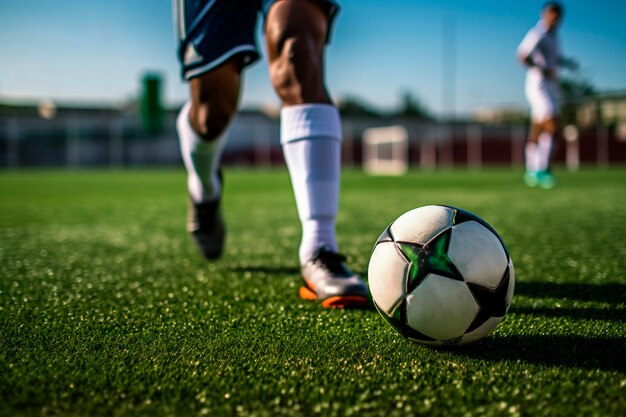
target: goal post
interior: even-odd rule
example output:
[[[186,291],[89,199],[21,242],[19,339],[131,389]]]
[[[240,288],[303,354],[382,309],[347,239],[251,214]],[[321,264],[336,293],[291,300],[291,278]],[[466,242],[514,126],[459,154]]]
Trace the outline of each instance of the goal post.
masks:
[[[378,175],[401,175],[407,171],[408,167],[408,133],[405,127],[401,126],[390,126],[366,129],[363,133],[363,166],[365,171],[371,174]]]

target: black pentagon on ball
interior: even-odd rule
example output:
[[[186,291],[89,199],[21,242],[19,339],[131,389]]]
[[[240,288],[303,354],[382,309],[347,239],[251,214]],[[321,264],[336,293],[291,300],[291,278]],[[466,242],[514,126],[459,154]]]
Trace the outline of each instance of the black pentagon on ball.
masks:
[[[464,281],[463,276],[447,254],[450,242],[452,230],[449,227],[438,234],[425,244],[396,241],[396,249],[409,265],[409,276],[408,274],[406,293],[412,292],[431,274],[436,274],[443,277],[459,281]]]
[[[466,333],[473,331],[482,325],[492,317],[502,317],[507,313],[506,298],[510,280],[510,268],[507,266],[502,279],[495,289],[491,289],[477,284],[467,283],[469,289],[479,306],[479,310],[473,321],[465,332]]]

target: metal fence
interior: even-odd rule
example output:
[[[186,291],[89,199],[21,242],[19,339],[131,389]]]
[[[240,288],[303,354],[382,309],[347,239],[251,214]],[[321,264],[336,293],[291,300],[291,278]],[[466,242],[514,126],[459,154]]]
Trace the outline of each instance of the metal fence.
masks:
[[[86,167],[169,166],[182,164],[175,129],[175,114],[166,119],[164,130],[159,135],[144,136],[134,116],[121,115],[114,117],[70,117],[47,120],[36,117],[0,117],[0,167],[6,169],[26,167],[65,167],[75,169]],[[363,132],[368,128],[395,125],[404,126],[408,133],[408,162],[410,166],[425,169],[464,167],[479,169],[487,165],[523,166],[524,157],[524,143],[528,128],[518,124],[438,123],[403,120],[384,120],[362,117],[343,117],[343,160],[345,165],[360,165],[363,158]],[[283,163],[279,140],[279,120],[260,114],[248,113],[236,116],[231,126],[223,160],[225,164],[265,166]],[[556,155],[556,161],[574,169],[583,164],[605,167],[611,164],[626,162],[626,143],[611,127],[600,126],[580,131],[576,138],[561,142]]]

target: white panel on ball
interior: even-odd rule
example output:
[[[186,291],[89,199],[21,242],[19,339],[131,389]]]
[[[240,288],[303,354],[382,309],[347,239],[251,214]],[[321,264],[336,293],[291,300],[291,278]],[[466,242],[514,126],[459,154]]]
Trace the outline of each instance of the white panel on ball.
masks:
[[[477,222],[469,221],[453,226],[448,254],[467,282],[473,283],[495,289],[500,282],[507,266],[507,256],[502,245],[497,237],[489,230]]]
[[[396,241],[410,242],[414,243],[425,244],[437,235],[452,225],[452,220],[455,213],[447,207],[431,205],[414,209],[403,214],[391,225],[391,233]]]
[[[399,253],[394,242],[381,242],[375,248],[371,257],[368,269],[368,278],[370,290],[374,301],[385,312],[390,315],[395,307],[405,295],[406,282],[408,271],[408,264],[405,260]]]
[[[465,334],[459,344],[461,345],[471,343],[481,339],[490,334],[503,318],[504,317],[491,317],[480,326],[472,331]]]
[[[451,279],[434,274],[430,274],[414,291],[406,297],[407,322],[410,327],[432,338],[442,341],[460,337],[473,321],[479,308],[467,286],[464,282]]]

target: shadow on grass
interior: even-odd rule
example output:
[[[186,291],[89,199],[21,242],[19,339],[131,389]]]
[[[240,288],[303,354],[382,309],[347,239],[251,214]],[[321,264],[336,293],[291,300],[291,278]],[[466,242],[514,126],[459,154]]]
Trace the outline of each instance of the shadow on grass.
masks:
[[[587,337],[567,334],[557,335],[513,335],[501,337],[490,337],[474,345],[455,350],[456,354],[473,357],[478,359],[496,361],[507,360],[527,362],[536,365],[584,368],[626,373],[626,337]],[[517,282],[515,290],[516,294],[539,298],[549,298],[608,303],[614,305],[623,304],[626,299],[626,285],[615,283],[605,284],[528,282]],[[626,310],[622,308],[612,308],[582,307],[578,308],[540,307],[522,307],[516,308],[514,304],[510,312],[516,314],[534,315],[548,317],[562,317],[586,320],[601,320],[620,323],[626,322]],[[568,329],[564,328],[562,333],[567,333]]]
[[[608,284],[579,284],[537,283],[523,283],[516,283],[516,294],[539,298],[549,298],[597,302],[603,302],[615,305],[623,304],[626,299],[626,285],[614,283]],[[626,308],[608,308],[586,307],[575,308],[543,307],[521,307],[517,308],[513,305],[511,312],[518,314],[538,315],[548,317],[565,317],[579,319],[600,320],[626,322]]]
[[[529,307],[521,307],[517,308],[513,306],[509,313],[520,314],[535,315],[547,317],[565,317],[575,319],[612,321],[619,322],[626,322],[626,309],[617,309],[587,308],[553,308],[541,307],[537,308]]]
[[[624,358],[626,354],[626,338],[591,338],[579,336],[555,335],[536,335],[532,336],[518,336],[490,337],[476,344],[451,350],[456,355],[491,361],[499,361],[506,360],[527,362],[534,365],[540,365],[562,367],[570,367],[611,371],[615,371],[626,374],[626,362]]]
[[[254,265],[235,265],[228,268],[229,271],[239,273],[244,273],[248,272],[254,274],[262,273],[270,275],[293,275],[296,279],[300,279],[300,269],[295,267],[270,266],[261,264],[256,264]],[[348,310],[367,311],[377,311],[371,299],[371,295],[368,298],[368,303],[363,305],[349,307]],[[362,277],[367,275],[356,272]]]
[[[566,283],[530,282],[518,282],[516,284],[515,293],[522,295],[541,298],[562,298],[576,300],[615,303],[615,304],[622,303],[626,300],[626,284],[613,283],[607,284]]]

